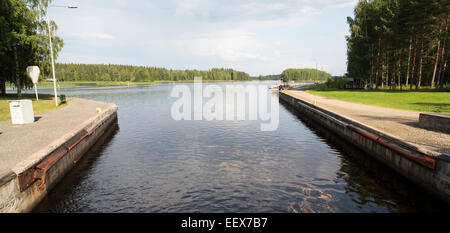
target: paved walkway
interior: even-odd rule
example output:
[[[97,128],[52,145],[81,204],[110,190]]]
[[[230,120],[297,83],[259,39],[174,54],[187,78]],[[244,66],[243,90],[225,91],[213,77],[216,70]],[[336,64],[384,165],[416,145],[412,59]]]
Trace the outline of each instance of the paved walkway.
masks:
[[[404,140],[410,143],[416,144],[431,150],[450,155],[450,135],[448,134],[423,129],[419,127],[418,122],[420,113],[411,111],[393,109],[342,101],[325,97],[316,96],[300,90],[291,90],[284,92],[287,94],[313,104],[317,100],[317,106],[321,107],[329,111],[368,125],[381,131],[395,136]]]
[[[50,144],[76,128],[97,114],[96,108],[106,109],[111,106],[109,104],[90,100],[74,98],[70,98],[66,107],[35,115],[39,120],[34,123],[25,125],[12,125],[10,121],[4,121],[0,122],[0,174],[10,170],[20,162],[27,159],[28,157],[46,147]]]

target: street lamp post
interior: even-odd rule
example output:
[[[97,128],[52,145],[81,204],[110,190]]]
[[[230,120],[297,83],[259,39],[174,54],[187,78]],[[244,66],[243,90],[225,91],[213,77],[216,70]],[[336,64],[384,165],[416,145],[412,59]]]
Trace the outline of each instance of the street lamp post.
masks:
[[[52,70],[52,74],[54,87],[55,103],[57,107],[58,105],[57,90],[56,83],[55,70],[54,59],[52,42],[52,38],[50,24],[50,20],[48,12],[48,8],[51,7],[62,7],[71,9],[78,8],[75,6],[48,6],[46,9],[47,24],[48,28],[49,40],[50,51]]]

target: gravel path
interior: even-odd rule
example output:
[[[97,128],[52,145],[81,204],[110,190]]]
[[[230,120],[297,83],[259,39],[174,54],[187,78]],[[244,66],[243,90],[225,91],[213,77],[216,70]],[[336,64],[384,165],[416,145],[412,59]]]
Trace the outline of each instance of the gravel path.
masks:
[[[402,139],[408,142],[420,145],[430,150],[436,151],[441,153],[450,154],[450,135],[420,128],[418,122],[420,113],[411,111],[393,109],[355,103],[348,102],[314,95],[298,90],[290,90],[285,93],[307,102],[312,103],[317,100],[317,106],[321,107],[329,111],[357,121]]]
[[[31,155],[46,147],[51,143],[63,136],[97,114],[97,108],[106,109],[111,105],[109,104],[90,100],[74,98],[70,98],[66,107],[59,109],[50,111],[35,115],[39,120],[31,124],[23,125],[12,125],[10,121],[4,121],[0,122],[0,174],[9,170],[21,161],[26,159]]]

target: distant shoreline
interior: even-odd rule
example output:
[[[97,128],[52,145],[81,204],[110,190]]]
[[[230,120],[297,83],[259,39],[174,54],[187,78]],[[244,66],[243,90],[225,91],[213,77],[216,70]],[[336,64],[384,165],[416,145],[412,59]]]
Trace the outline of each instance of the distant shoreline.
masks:
[[[164,80],[160,81],[138,82],[111,81],[58,81],[57,84],[60,87],[73,87],[77,86],[96,87],[121,86],[133,86],[146,85],[159,84],[182,83],[193,83],[195,80],[187,80],[169,81]],[[254,81],[261,82],[270,82],[281,81],[279,80],[262,80],[255,79],[251,80],[201,80],[205,83],[224,82],[250,82]],[[42,81],[37,83],[37,87],[53,87],[53,82],[49,81]],[[297,83],[313,83],[317,81],[311,80],[298,80]],[[7,84],[5,88],[12,89],[16,87],[11,84]]]
[[[57,81],[57,85],[61,87],[82,86],[96,86],[100,87],[111,86],[128,86],[146,85],[157,84],[180,83],[193,83],[195,80],[181,80],[177,81],[161,81],[139,82],[135,82],[113,81]],[[260,81],[258,80],[206,80],[202,80],[202,82],[243,82]],[[45,81],[43,82],[38,82],[37,87],[53,87],[53,82]],[[7,83],[6,88],[15,88],[15,86]]]

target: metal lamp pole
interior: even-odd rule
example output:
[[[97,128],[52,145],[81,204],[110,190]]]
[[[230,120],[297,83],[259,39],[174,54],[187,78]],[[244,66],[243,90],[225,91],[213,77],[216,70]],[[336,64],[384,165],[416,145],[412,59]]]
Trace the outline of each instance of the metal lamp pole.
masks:
[[[52,72],[54,88],[55,102],[56,106],[58,106],[57,90],[56,83],[55,71],[54,60],[53,49],[52,42],[52,38],[50,24],[50,20],[48,12],[48,8],[51,7],[63,7],[73,9],[78,7],[75,6],[48,6],[46,9],[47,22],[49,38],[50,52],[52,68]]]

